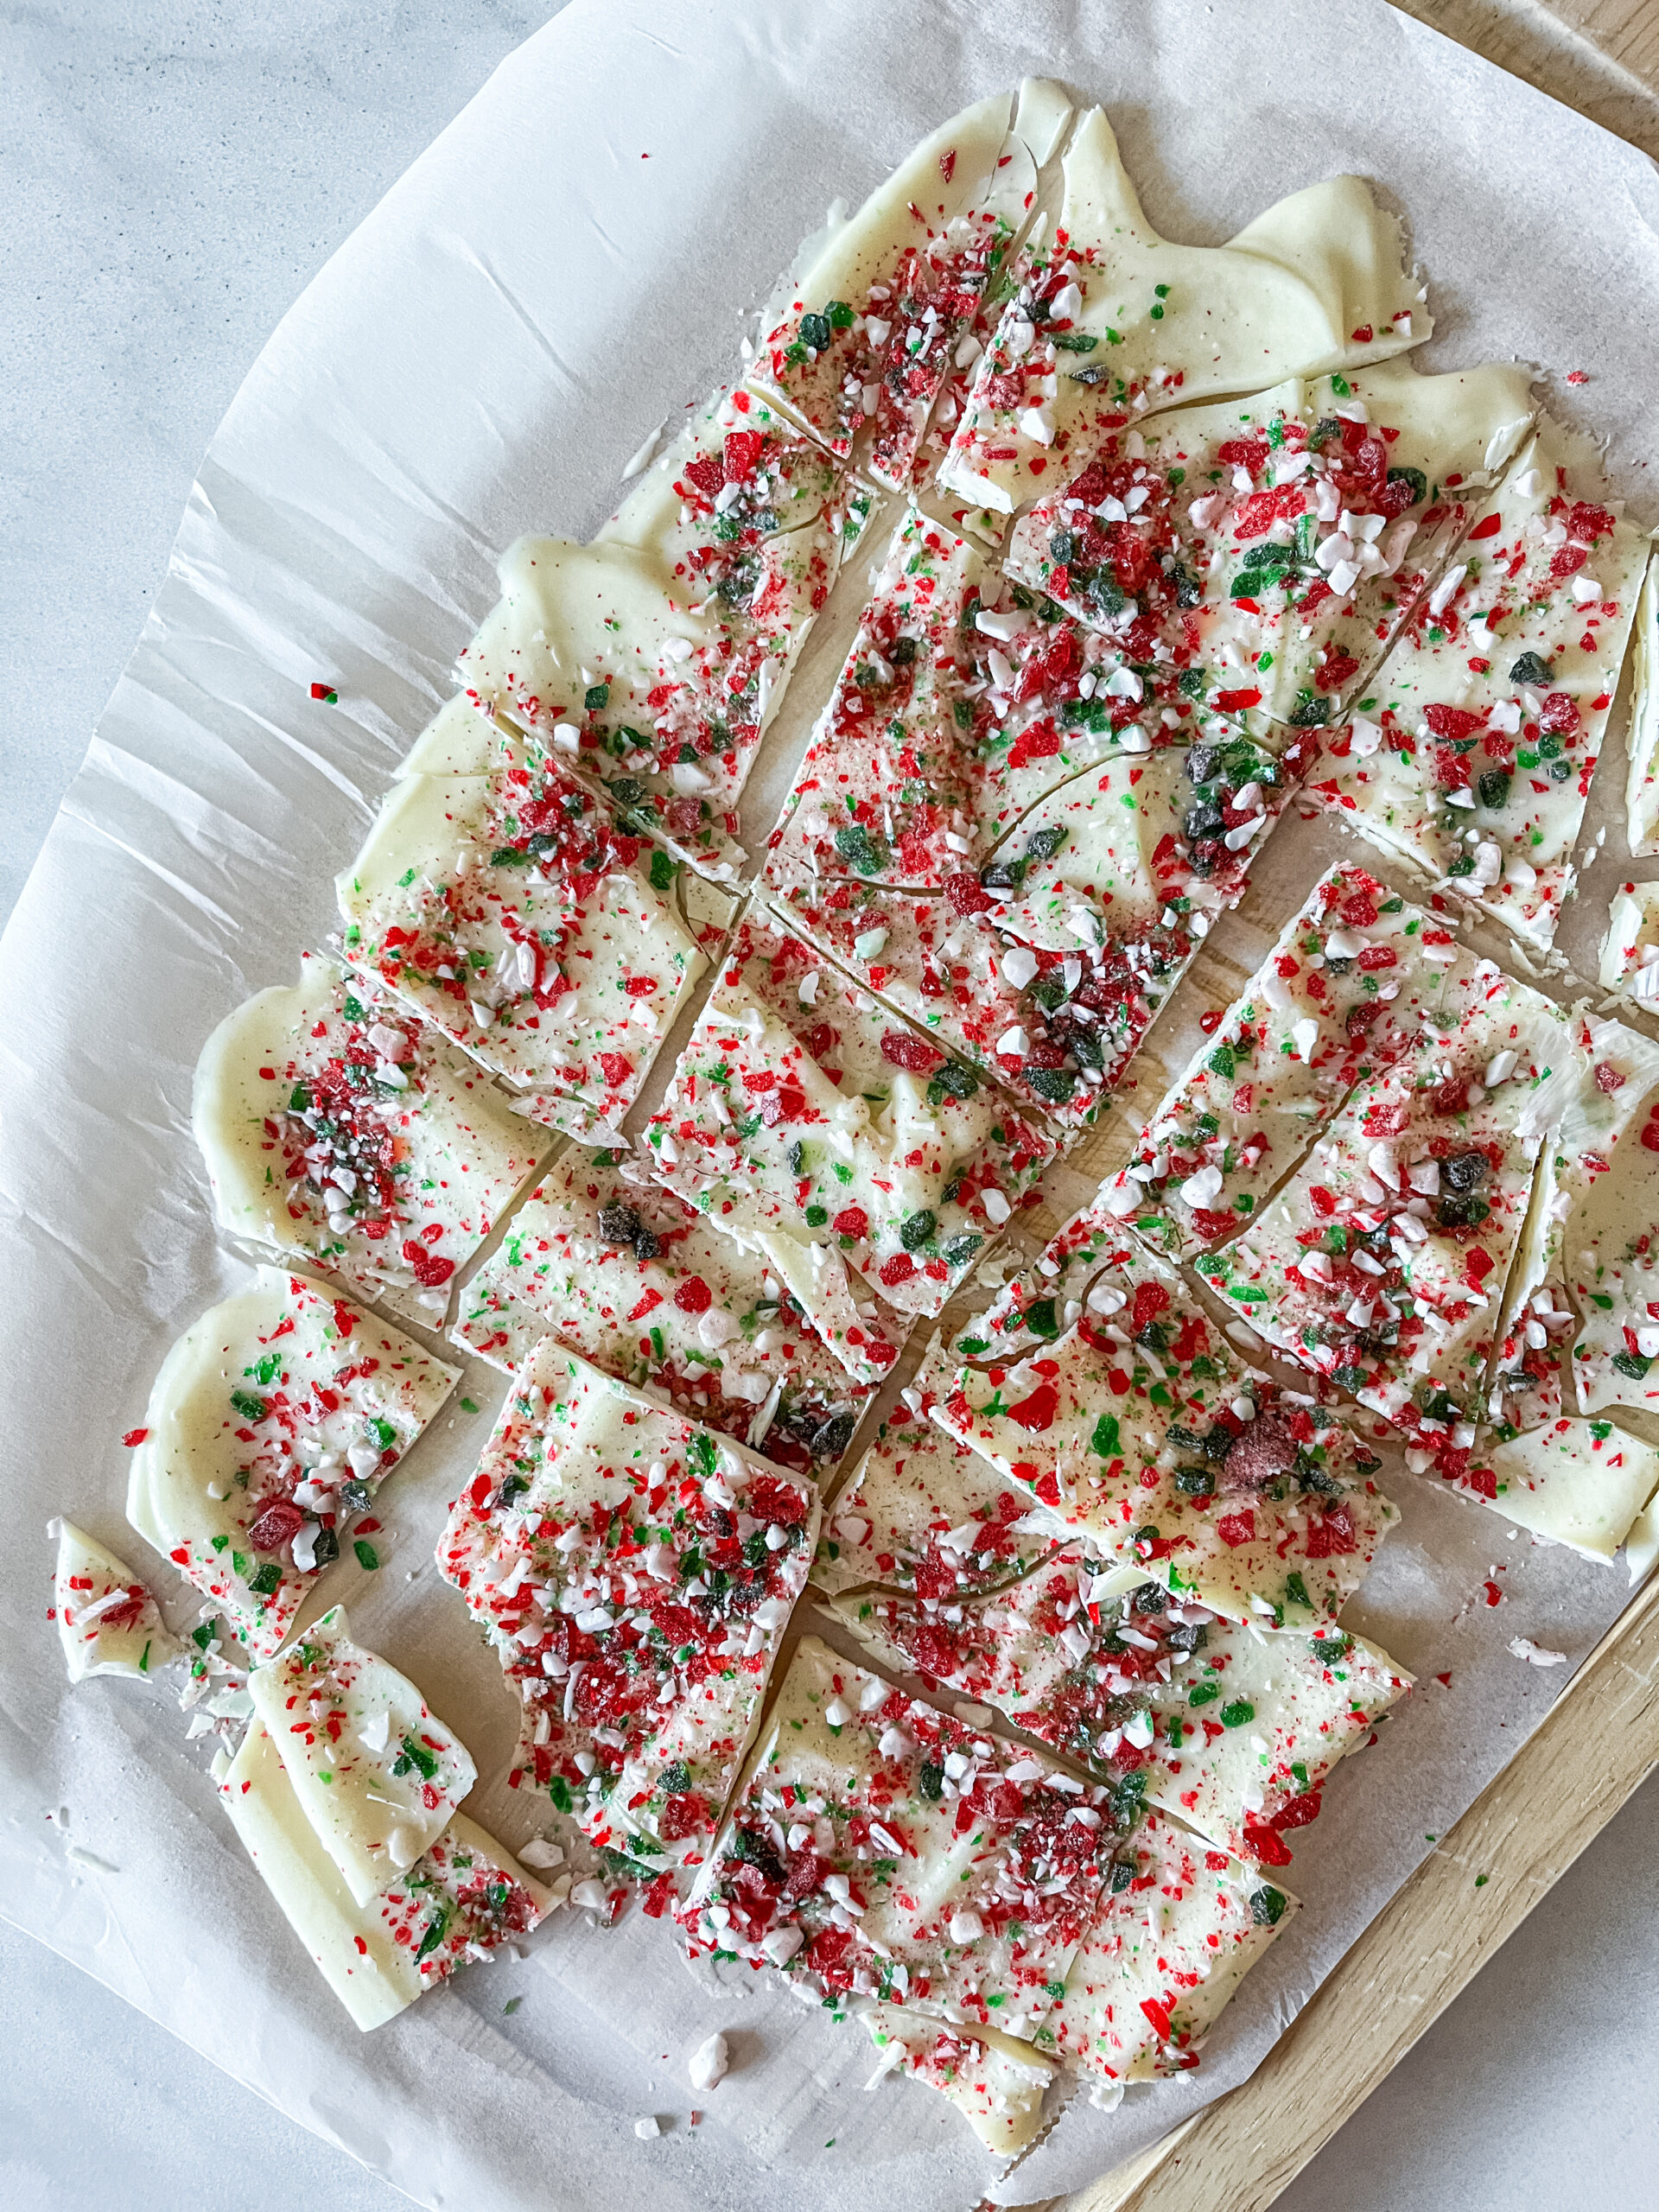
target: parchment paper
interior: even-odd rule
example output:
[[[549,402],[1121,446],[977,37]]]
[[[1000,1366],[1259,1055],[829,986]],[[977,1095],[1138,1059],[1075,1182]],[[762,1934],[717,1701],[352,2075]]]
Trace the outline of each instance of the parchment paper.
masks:
[[[1134,2095],[1115,2116],[1077,2106],[1005,2181],[941,2100],[903,2082],[864,2099],[868,2042],[754,1978],[696,1978],[637,1912],[609,1934],[562,1913],[518,1960],[471,1970],[370,2039],[359,2037],[307,1963],[219,1813],[202,1753],[160,1689],[100,1680],[69,1692],[50,1627],[48,1516],[64,1510],[150,1573],[178,1624],[194,1610],[123,1523],[123,1430],[141,1419],[151,1376],[175,1335],[248,1271],[214,1236],[187,1114],[199,1043],[244,994],[292,976],[333,924],[329,877],[354,849],[398,756],[446,690],[448,663],[493,596],[493,555],[526,527],[585,536],[613,505],[618,470],[647,429],[730,373],[740,325],[835,194],[856,200],[926,130],[970,99],[1042,71],[1107,104],[1153,219],[1171,234],[1218,241],[1281,194],[1343,168],[1369,175],[1408,216],[1440,323],[1426,368],[1513,353],[1549,364],[1551,406],[1611,440],[1614,477],[1646,521],[1659,410],[1649,350],[1659,317],[1659,179],[1643,156],[1374,0],[884,8],[875,0],[724,6],[669,0],[578,0],[511,60],[308,289],[262,354],[204,461],[159,599],[0,949],[7,1263],[0,1275],[11,1539],[0,1569],[0,1897],[10,1916],[422,2202],[481,2212],[639,2198],[653,2206],[939,2208],[1037,2198],[1093,2177],[1247,2072],[1361,1928],[1504,1760],[1568,1677],[1512,1658],[1516,1634],[1580,1660],[1625,1599],[1624,1573],[1592,1567],[1389,1465],[1405,1519],[1349,1617],[1420,1675],[1420,1689],[1338,1778],[1285,1878],[1307,1908],[1224,2018],[1198,2075]],[[443,1509],[485,1438],[502,1381],[474,1366],[454,1403],[384,1495],[386,1567],[329,1580],[362,1636],[414,1675],[492,1776],[505,1769],[513,1706],[430,1556]],[[1325,825],[1292,822],[1157,1046],[1164,1058],[1339,846]],[[737,2062],[694,2129],[684,2056],[718,2025]],[[1563,938],[1587,976],[1616,863],[1595,869]],[[512,1843],[529,1833],[524,1808],[498,1783],[471,1807]],[[310,702],[313,679],[338,685],[338,708]],[[1597,813],[1623,767],[1610,744]]]

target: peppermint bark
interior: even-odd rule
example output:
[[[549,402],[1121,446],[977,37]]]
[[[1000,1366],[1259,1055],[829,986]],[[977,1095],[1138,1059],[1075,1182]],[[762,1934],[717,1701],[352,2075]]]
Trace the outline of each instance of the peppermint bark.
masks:
[[[455,1501],[437,1551],[440,1567],[487,1633],[526,1712],[514,1784],[547,1796],[595,1842],[656,1874],[696,1863],[709,1840],[750,1738],[781,1632],[805,1582],[818,1527],[817,1492],[804,1478],[785,1478],[736,1446],[613,1382],[547,1338],[525,1359],[475,1474]]]
[[[1382,1652],[1332,1628],[1325,1634],[1263,1633],[1223,1620],[1199,1604],[1173,1602],[1160,1582],[1120,1588],[1124,1575],[1073,1549],[1007,1590],[974,1602],[878,1595],[839,1599],[835,1610],[880,1662],[995,1708],[1020,1729],[1084,1766],[1122,1797],[1160,1806],[1236,1855],[1272,1866],[1289,1863],[1282,1836],[1318,1817],[1323,1784],[1341,1757],[1368,1741],[1372,1724],[1410,1685]]]
[[[962,1062],[879,1007],[799,940],[752,918],[741,925],[645,1137],[652,1172],[720,1229],[766,1257],[813,1319],[826,1313],[826,1335],[855,1372],[881,1371],[892,1357],[848,1281],[850,1269],[902,1313],[937,1313],[1052,1155],[1052,1141]],[[849,1300],[861,1318],[856,1330],[840,1322]]]
[[[610,1376],[664,1393],[681,1412],[805,1473],[834,1468],[849,1445],[870,1390],[852,1379],[762,1260],[710,1227],[695,1210],[613,1154],[570,1148],[518,1210],[503,1242],[467,1284],[454,1338],[494,1365],[512,1371],[543,1335],[552,1333]],[[903,1332],[895,1322],[885,1333],[896,1342]]]

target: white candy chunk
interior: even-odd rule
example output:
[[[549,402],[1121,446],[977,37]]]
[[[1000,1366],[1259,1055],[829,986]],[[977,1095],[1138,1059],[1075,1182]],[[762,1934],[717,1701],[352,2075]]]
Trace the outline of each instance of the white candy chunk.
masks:
[[[1435,587],[1429,598],[1428,609],[1431,615],[1437,619],[1445,613],[1465,581],[1467,569],[1459,564],[1448,571]]]
[[[729,2049],[727,2037],[717,2031],[709,2036],[691,2056],[688,2063],[688,2076],[694,2089],[702,2093],[710,2090],[722,2080],[729,2068]]]
[[[1185,1180],[1180,1186],[1179,1195],[1185,1204],[1195,1209],[1207,1209],[1222,1191],[1224,1179],[1220,1168],[1207,1165]]]

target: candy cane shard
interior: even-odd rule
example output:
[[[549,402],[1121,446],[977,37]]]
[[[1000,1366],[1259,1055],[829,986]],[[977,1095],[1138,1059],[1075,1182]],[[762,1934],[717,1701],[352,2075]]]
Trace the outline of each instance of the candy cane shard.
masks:
[[[467,1746],[431,1711],[416,1685],[385,1659],[353,1642],[345,1608],[336,1605],[273,1660],[252,1670],[247,1685],[256,1713],[274,1742],[301,1807],[358,1905],[365,1905],[411,1869],[442,1834],[478,1777]]]
[[[1384,850],[1401,854],[1449,890],[1496,915],[1527,943],[1548,947],[1575,875],[1572,857],[1635,618],[1649,543],[1607,497],[1599,459],[1587,442],[1546,419],[1480,512],[1434,589],[1411,613],[1394,649],[1368,683],[1359,715],[1328,741],[1328,775],[1313,780],[1310,793]]]
[[[1045,471],[1133,417],[1228,391],[1259,391],[1291,375],[1325,375],[1402,352],[1431,333],[1422,289],[1402,264],[1400,230],[1357,177],[1331,179],[1278,202],[1222,248],[1193,248],[1160,239],[1146,219],[1103,111],[1095,108],[1082,118],[1065,156],[1065,197],[1050,251],[1007,308],[977,374],[939,480],[970,505],[1006,517],[1045,487]]]
[[[274,987],[257,994],[222,1021],[201,1050],[193,1093],[193,1129],[207,1169],[219,1226],[288,1257],[329,1268],[374,1298],[390,1294],[429,1323],[446,1312],[452,1276],[474,1255],[546,1147],[477,1065],[373,983],[315,955],[304,955],[298,987]]]
[[[772,1966],[814,1994],[889,1998],[933,2016],[1026,2036],[1044,2017],[1095,1912],[1121,1833],[1130,1824],[1105,1792],[900,1691],[809,1636],[798,1644],[713,1851],[677,1918],[692,1949]]]
[[[987,334],[1018,243],[1030,219],[1039,175],[1070,121],[1071,102],[1053,80],[1027,79],[1012,117],[1006,93],[979,102],[932,133],[858,211],[805,245],[798,266],[764,310],[757,357],[747,378],[751,388],[787,408],[843,461],[861,446],[876,480],[903,490],[916,476],[922,439],[944,394],[958,393]]]
[[[157,1374],[131,1460],[126,1510],[130,1523],[225,1613],[257,1663],[271,1659],[285,1640],[305,1599],[371,1508],[379,1486],[411,1447],[451,1391],[460,1371],[426,1353],[411,1339],[320,1282],[265,1268],[253,1287],[208,1310],[177,1341]],[[355,1541],[360,1563],[378,1565],[374,1524]]]
[[[1011,531],[1006,569],[1017,582],[1056,601],[1080,622],[1130,645],[1135,663],[1161,662],[1189,693],[1272,742],[1271,724],[1315,727],[1331,723],[1430,588],[1478,509],[1474,493],[1496,480],[1533,421],[1529,369],[1502,364],[1427,377],[1401,359],[1346,375],[1291,379],[1249,400],[1218,403],[1110,431],[1096,451],[1067,457],[1068,480],[1034,503]]]
[[[989,1309],[929,1354],[916,1380],[930,1417],[1047,1508],[1053,1520],[1098,1555],[1231,1619],[1307,1628],[1333,1618],[1363,1577],[1398,1512],[1370,1480],[1377,1463],[1333,1412],[1278,1385],[1241,1361],[1175,1274],[1135,1248],[1099,1199],[1065,1224],[1035,1268],[1010,1281]]]
[[[518,1209],[505,1238],[465,1287],[454,1338],[497,1366],[512,1371],[542,1336],[551,1333],[616,1379],[664,1392],[684,1413],[804,1473],[833,1469],[846,1450],[869,1394],[822,1340],[761,1257],[715,1230],[694,1208],[611,1154],[570,1150]]]
[[[876,1593],[836,1599],[833,1609],[879,1663],[959,1693],[1001,1713],[1020,1730],[1084,1766],[1113,1789],[1161,1807],[1230,1852],[1270,1866],[1289,1863],[1281,1836],[1316,1818],[1325,1783],[1341,1758],[1367,1743],[1373,1725],[1412,1685],[1382,1650],[1332,1627],[1313,1635],[1261,1630],[1222,1620],[1203,1605],[1174,1604],[1160,1584],[1144,1581],[1122,1590],[1122,1571],[1097,1574],[1098,1561],[1072,1548],[1001,1592],[959,1603]]]
[[[927,2084],[957,2107],[988,2150],[1008,2158],[1027,2148],[1041,2129],[1043,2100],[1058,2069],[1032,2045],[990,2027],[956,2025],[889,2003],[873,2000],[857,2012],[881,2057],[865,2088],[874,2090],[895,2071]]]
[[[503,596],[457,664],[471,697],[550,745],[573,771],[626,809],[634,829],[657,835],[701,872],[723,881],[734,876],[745,856],[736,840],[738,800],[760,742],[848,549],[857,541],[873,511],[873,497],[763,402],[739,390],[718,393],[588,546],[547,537],[518,539],[499,563]]]
[[[250,1857],[293,1929],[360,2031],[384,2024],[465,1961],[531,1931],[555,1900],[497,1841],[458,1812],[411,1869],[365,1903],[358,1903],[307,1816],[271,1737],[257,1721],[249,1729],[236,1758],[217,1775],[222,1803]]]
[[[850,1318],[859,1303],[847,1280],[853,1270],[899,1313],[937,1313],[1053,1154],[1052,1142],[964,1065],[880,1009],[798,939],[753,917],[741,925],[645,1137],[651,1172],[718,1227],[764,1255],[823,1334],[858,1374],[880,1355],[870,1339],[880,1313]]]
[[[67,1519],[55,1517],[47,1530],[57,1541],[53,1609],[71,1682],[100,1674],[146,1678],[179,1656],[182,1647],[166,1628],[151,1592],[123,1560]]]
[[[811,1560],[820,1516],[816,1488],[601,1375],[549,1337],[522,1363],[475,1475],[455,1500],[438,1548],[439,1567],[491,1638],[526,1714],[512,1785],[547,1795],[560,1811],[575,1814],[588,1840],[671,1879],[700,1862],[754,1731],[772,1659]]]
[[[1137,1831],[1097,1915],[1066,1976],[1063,1995],[1034,2033],[1039,2047],[1078,2064],[1094,2078],[1090,2100],[1110,2109],[1129,2082],[1191,2070],[1199,2063],[1203,2043],[1242,1980],[1300,1908],[1296,1898],[1262,1878],[1258,1870],[1208,1847],[1173,1822],[1154,1813]]]
[[[1052,1553],[1063,1540],[1063,1529],[1022,1490],[1004,1481],[979,1453],[946,1436],[934,1423],[900,1401],[840,1492],[828,1516],[812,1576],[817,1586],[834,1593],[877,1583],[911,1592],[934,1602],[953,1601],[1012,1579]]]
[[[1647,857],[1659,852],[1659,563],[1650,560],[1642,588],[1634,631],[1634,695],[1627,746],[1629,760],[1626,796],[1629,845],[1632,856]]]

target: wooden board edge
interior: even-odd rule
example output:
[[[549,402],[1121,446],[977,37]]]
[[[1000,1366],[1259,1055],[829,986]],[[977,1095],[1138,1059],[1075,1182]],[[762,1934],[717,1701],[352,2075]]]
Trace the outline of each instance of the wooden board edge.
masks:
[[[1659,1577],[1653,1578],[1604,1637],[1535,1732],[1351,1948],[1247,2082],[1083,2191],[1051,2202],[1046,2212],[1262,2212],[1350,2118],[1659,1764]]]
[[[1653,11],[1644,0],[1389,0],[1392,6],[1659,159],[1659,42],[1655,37]]]

